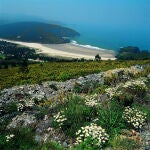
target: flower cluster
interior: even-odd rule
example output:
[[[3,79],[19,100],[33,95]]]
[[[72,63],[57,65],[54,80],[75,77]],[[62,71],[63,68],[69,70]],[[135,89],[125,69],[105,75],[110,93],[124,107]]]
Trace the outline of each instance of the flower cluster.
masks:
[[[61,129],[61,127],[64,123],[65,119],[66,121],[67,119],[63,113],[64,113],[62,110],[60,113],[59,111],[56,115],[52,116],[54,117],[54,122],[58,123],[58,125]]]
[[[101,103],[98,102],[98,95],[96,94],[92,95],[88,95],[84,97],[85,99],[85,104],[88,106],[93,106],[91,107],[96,106],[97,106]]]
[[[25,99],[24,102],[26,107],[33,107],[35,104],[33,97],[32,99]]]
[[[121,90],[123,85],[121,84],[119,84],[115,87],[105,89],[106,94],[108,95],[110,99],[113,98],[114,95],[118,95],[118,96],[122,94],[122,91]]]
[[[89,137],[91,140],[91,145],[92,143],[93,145],[95,142],[93,141],[96,141],[96,144],[96,145],[101,147],[106,141],[108,141],[109,136],[108,135],[102,127],[97,125],[97,124],[92,123],[89,125],[84,127],[80,127],[82,128],[76,132],[76,136],[77,136],[76,140],[76,144],[81,144],[79,143],[86,141]],[[92,142],[93,142],[94,142],[93,144]]]
[[[142,80],[141,78],[139,79],[126,82],[124,86],[122,87],[124,88],[129,92],[140,97],[146,96],[145,95],[147,90],[147,87],[145,83],[147,82],[147,80],[143,78]]]
[[[124,86],[122,87],[128,88],[135,89],[135,87],[141,87],[146,88],[146,84],[144,83],[148,80],[142,79],[137,79],[139,80],[134,80],[126,82]]]
[[[6,142],[8,142],[16,135],[12,134],[9,134],[11,135],[7,135],[6,138]]]
[[[129,123],[132,125],[133,125],[134,128],[138,129],[142,128],[143,124],[144,125],[146,118],[146,114],[134,108],[128,107],[126,107],[123,114],[123,118]]]
[[[21,102],[17,104],[17,110],[19,111],[23,111],[23,109],[27,108],[31,108],[35,105],[34,98],[26,98],[28,99],[24,99],[20,101]]]
[[[24,107],[24,105],[20,103],[18,103],[17,106],[17,110],[19,111],[23,111]]]
[[[115,87],[113,87],[105,89],[106,94],[108,95],[110,99],[114,97],[115,96],[120,96],[124,94],[124,92],[127,92],[131,94],[136,95],[140,97],[140,96],[144,96],[145,92],[146,94],[147,88],[147,87],[145,83],[148,81],[144,78],[138,78],[140,79],[128,81],[124,84],[121,83],[119,84]]]
[[[111,98],[115,95],[118,89],[114,87],[110,88],[105,89],[106,94]]]

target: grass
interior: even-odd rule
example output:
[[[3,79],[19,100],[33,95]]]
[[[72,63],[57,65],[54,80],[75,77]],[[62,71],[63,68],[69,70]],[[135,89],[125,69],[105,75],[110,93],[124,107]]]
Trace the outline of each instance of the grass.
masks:
[[[53,62],[45,63],[42,65],[38,64],[30,65],[28,66],[29,70],[29,72],[21,72],[19,68],[17,67],[5,69],[0,69],[0,90],[14,86],[18,85],[27,84],[33,84],[40,83],[44,81],[53,81],[51,80],[60,81],[64,81],[69,79],[74,78],[85,75],[93,73],[97,73],[103,71],[116,68],[127,67],[137,64],[145,64],[150,63],[150,60],[140,61],[115,61],[107,60],[109,61],[92,62],[94,61],[88,62]]]
[[[76,133],[78,129],[84,125],[85,125],[91,121],[96,115],[96,109],[91,107],[86,106],[83,98],[81,98],[77,96],[73,96],[69,98],[67,103],[58,108],[59,110],[65,112],[63,113],[67,119],[64,123],[62,127],[62,129],[66,135],[70,136],[71,137],[75,137],[75,131]]]
[[[98,110],[98,119],[97,124],[101,125],[104,129],[105,127],[106,132],[111,136],[109,137],[114,137],[115,134],[119,134],[119,131],[120,133],[122,129],[127,128],[126,124],[123,119],[122,116],[123,110],[124,110],[123,106],[122,106],[118,103],[114,101],[110,101],[110,102],[102,104],[101,106]]]

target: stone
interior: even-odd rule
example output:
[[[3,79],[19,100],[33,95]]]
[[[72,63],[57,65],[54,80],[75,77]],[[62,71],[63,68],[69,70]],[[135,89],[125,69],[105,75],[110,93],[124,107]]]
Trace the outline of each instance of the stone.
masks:
[[[36,123],[36,119],[34,115],[26,113],[23,113],[23,114],[19,116],[20,115],[18,115],[12,119],[12,120],[8,126],[7,127],[8,129],[13,128],[18,128],[22,126],[23,127],[28,127],[34,125]]]
[[[66,149],[68,146],[67,142],[63,142],[62,146],[63,145]]]

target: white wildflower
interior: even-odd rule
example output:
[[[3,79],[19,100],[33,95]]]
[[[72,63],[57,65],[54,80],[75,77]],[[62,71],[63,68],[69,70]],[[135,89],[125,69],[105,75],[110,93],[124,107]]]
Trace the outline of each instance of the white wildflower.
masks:
[[[146,114],[134,108],[126,107],[123,114],[123,117],[126,121],[132,125],[133,125],[134,128],[140,129],[144,124],[146,120]]]
[[[90,137],[92,139],[91,144],[93,144],[92,141],[95,140],[97,141],[97,144],[95,144],[101,147],[104,142],[105,144],[106,140],[107,142],[109,137],[108,135],[105,131],[105,130],[101,128],[101,127],[94,123],[92,123],[89,125],[84,127],[80,127],[82,128],[76,132],[77,137],[76,140],[76,144],[78,144],[82,142],[88,140],[86,139]]]

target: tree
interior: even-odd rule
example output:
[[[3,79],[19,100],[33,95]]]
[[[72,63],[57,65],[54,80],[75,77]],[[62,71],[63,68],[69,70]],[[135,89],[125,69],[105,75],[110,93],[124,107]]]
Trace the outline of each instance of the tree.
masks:
[[[28,59],[26,58],[24,58],[20,69],[21,69],[22,72],[28,72],[29,71],[28,66]]]
[[[95,60],[98,61],[102,60],[101,59],[101,56],[100,58],[99,54],[96,54],[95,56]]]

